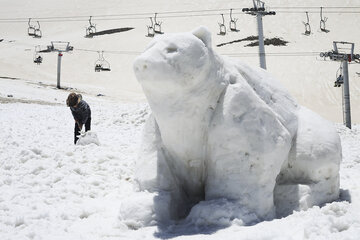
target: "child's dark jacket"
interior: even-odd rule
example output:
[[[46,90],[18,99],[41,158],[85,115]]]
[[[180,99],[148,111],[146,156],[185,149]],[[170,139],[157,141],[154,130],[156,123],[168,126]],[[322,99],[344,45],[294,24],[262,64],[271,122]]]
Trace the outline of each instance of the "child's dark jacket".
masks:
[[[91,118],[91,110],[89,105],[83,100],[82,99],[80,94],[79,102],[76,108],[72,107],[70,107],[72,114],[74,118],[78,123],[85,124],[88,119]]]

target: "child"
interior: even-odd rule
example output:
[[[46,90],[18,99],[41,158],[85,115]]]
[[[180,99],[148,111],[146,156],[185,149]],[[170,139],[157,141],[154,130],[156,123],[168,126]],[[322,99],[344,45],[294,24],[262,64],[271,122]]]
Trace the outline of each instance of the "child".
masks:
[[[71,93],[70,93],[66,101],[68,107],[70,107],[73,116],[75,121],[74,138],[74,144],[76,144],[77,140],[79,139],[78,137],[83,126],[85,123],[85,131],[89,131],[91,127],[91,111],[90,107],[82,98],[81,94]]]

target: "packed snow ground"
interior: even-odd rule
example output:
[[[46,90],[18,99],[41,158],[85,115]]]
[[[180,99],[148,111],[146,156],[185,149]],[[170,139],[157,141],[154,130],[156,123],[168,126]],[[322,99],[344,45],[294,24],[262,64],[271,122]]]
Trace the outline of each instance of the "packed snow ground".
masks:
[[[341,165],[341,200],[320,207],[314,207],[304,212],[296,212],[288,217],[260,223],[253,226],[242,226],[238,220],[234,220],[229,227],[200,229],[184,224],[142,228],[138,230],[128,229],[119,218],[122,201],[135,193],[134,174],[134,164],[141,138],[142,127],[150,111],[146,103],[129,103],[114,101],[106,97],[99,97],[83,92],[84,99],[89,103],[92,109],[92,131],[97,134],[100,145],[93,144],[78,146],[73,146],[73,130],[74,124],[70,111],[64,103],[69,91],[57,90],[51,86],[19,80],[0,80],[0,218],[0,239],[12,240],[23,239],[142,239],[170,238],[181,239],[358,239],[360,232],[360,190],[358,182],[360,178],[360,150],[358,146],[360,139],[360,126],[355,125],[351,131],[338,124],[337,129],[341,136],[343,149],[343,161]]]

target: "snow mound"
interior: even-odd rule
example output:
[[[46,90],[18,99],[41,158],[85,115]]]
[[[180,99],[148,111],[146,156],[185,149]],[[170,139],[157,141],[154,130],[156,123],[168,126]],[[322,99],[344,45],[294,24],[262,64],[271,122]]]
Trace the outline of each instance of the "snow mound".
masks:
[[[128,228],[133,229],[138,229],[145,226],[149,225],[153,225],[155,223],[153,219],[154,219],[153,199],[155,196],[155,194],[146,192],[140,192],[122,200],[120,208],[118,217],[121,222],[125,224]]]
[[[222,226],[226,227],[231,225],[233,220],[237,219],[236,225],[248,225],[259,221],[256,214],[247,212],[243,207],[236,202],[233,202],[223,198],[224,199],[218,199],[206,201],[202,201],[193,207],[190,212],[186,219],[188,222],[193,224],[197,226]]]
[[[98,139],[97,133],[95,132],[89,131],[80,135],[78,140],[76,144],[77,145],[87,145],[91,144],[100,145],[100,143]]]

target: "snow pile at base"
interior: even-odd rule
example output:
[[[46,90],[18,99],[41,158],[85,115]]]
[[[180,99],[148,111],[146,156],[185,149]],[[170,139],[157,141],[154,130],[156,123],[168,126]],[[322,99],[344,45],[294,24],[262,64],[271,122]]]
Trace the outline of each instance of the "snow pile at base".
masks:
[[[154,225],[155,223],[153,219],[155,218],[154,213],[153,207],[152,205],[155,194],[147,192],[139,192],[138,194],[134,194],[130,196],[123,200],[120,206],[119,216],[119,220],[131,229],[138,229],[146,225]]]
[[[218,199],[206,201],[203,201],[194,206],[189,214],[186,219],[189,222],[198,226],[230,226],[234,219],[238,225],[242,225],[254,223],[258,222],[259,220],[256,214],[248,212],[245,208],[238,204],[223,198],[224,199]]]
[[[83,133],[79,136],[79,138],[76,144],[77,145],[86,145],[93,144],[100,145],[97,135],[97,133],[90,131]]]
[[[319,205],[336,200],[339,195],[339,166],[341,159],[341,148],[340,139],[333,125],[308,109],[299,105],[269,73],[256,67],[251,67],[238,60],[225,58],[212,51],[211,34],[206,27],[199,27],[192,32],[173,34],[165,34],[154,39],[147,48],[134,62],[134,70],[148,100],[152,113],[145,130],[144,140],[137,164],[137,179],[141,190],[146,190],[157,195],[153,202],[153,210],[150,214],[158,223],[187,218],[197,224],[229,224],[235,218],[239,218],[245,224],[249,224],[291,214],[293,210],[305,210],[315,205]]]

